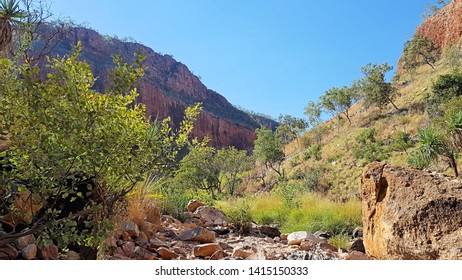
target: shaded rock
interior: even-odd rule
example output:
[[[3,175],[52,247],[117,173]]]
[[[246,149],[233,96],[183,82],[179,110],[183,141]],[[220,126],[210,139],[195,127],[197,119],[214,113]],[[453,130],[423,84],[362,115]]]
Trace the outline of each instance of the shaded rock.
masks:
[[[68,251],[66,255],[66,259],[70,261],[76,261],[80,260],[80,254],[73,251]]]
[[[365,253],[357,251],[353,251],[349,253],[348,254],[344,259],[347,260],[370,260],[370,259]]]
[[[205,205],[205,204],[200,201],[196,199],[193,199],[189,201],[187,207],[186,205],[186,210],[190,212],[195,212],[197,209],[198,208]]]
[[[157,252],[163,260],[169,260],[176,259],[180,256],[178,254],[169,249],[162,247],[158,249],[157,248]]]
[[[227,221],[226,217],[222,211],[218,209],[211,206],[200,206],[194,213],[194,217],[198,218],[206,226],[227,226]]]
[[[0,260],[11,260],[15,259],[19,256],[19,252],[14,247],[10,245],[5,245],[7,246],[0,247]]]
[[[126,232],[129,236],[133,238],[137,238],[139,236],[140,232],[139,228],[137,224],[133,222],[123,222],[121,226],[122,230]]]
[[[219,251],[224,251],[218,243],[209,243],[211,244],[206,244],[198,245],[193,248],[193,252],[194,256],[198,257],[202,257],[211,256],[215,254],[215,253]]]
[[[228,244],[224,242],[219,242],[220,247],[224,250],[231,249],[233,249],[233,247]]]
[[[351,250],[358,251],[364,253],[366,252],[365,249],[364,245],[363,240],[362,238],[358,238],[351,242],[350,246]]]
[[[159,226],[154,224],[150,222],[144,221],[141,226],[141,228],[140,230],[144,233],[145,233],[148,238],[148,239],[154,236],[157,231],[159,227]]]
[[[282,234],[281,233],[277,227],[267,226],[268,225],[264,225],[258,227],[260,233],[264,235],[273,238],[278,237]]]
[[[432,174],[412,168],[391,166],[383,163],[372,163],[363,171],[361,192],[362,198],[362,214],[364,233],[364,244],[367,254],[378,259],[462,259],[462,180]]]
[[[182,222],[177,219],[169,215],[162,215],[161,221],[167,224],[175,224],[180,225],[181,223]]]
[[[122,249],[127,257],[128,256],[129,256],[133,254],[135,250],[136,246],[134,242],[130,241],[122,245]]]
[[[28,235],[18,238],[15,243],[16,247],[20,250],[24,249],[27,245],[34,244],[36,240],[35,236],[31,234],[29,235]]]
[[[59,256],[59,251],[57,246],[53,244],[49,244],[41,248],[39,246],[38,251],[38,255],[40,259],[47,260],[57,260]]]
[[[216,251],[211,257],[210,255],[210,260],[220,260],[224,258],[225,256],[225,252],[222,250],[218,250],[220,251]]]
[[[196,241],[202,243],[214,243],[216,238],[216,233],[208,230],[202,227],[198,227],[193,229],[184,231],[184,232],[179,235],[178,238],[183,241]]]
[[[35,259],[37,255],[37,249],[38,251],[37,245],[33,244],[30,244],[21,250],[21,254],[24,259],[29,260]]]
[[[134,255],[138,257],[139,259],[144,260],[153,260],[157,259],[151,252],[146,249],[145,249],[141,247],[136,247],[134,251]]]
[[[274,239],[270,237],[266,237],[265,239],[264,237],[265,242],[273,244],[271,243],[274,243]]]
[[[362,238],[363,236],[363,228],[359,227],[358,227],[354,229],[352,233],[352,238],[354,239],[358,238]]]
[[[318,231],[314,233],[314,237],[315,236],[321,239],[326,239],[326,240],[332,237],[332,234],[328,232],[322,231]]]
[[[226,227],[218,226],[214,227],[208,227],[207,229],[214,232],[219,235],[226,235],[230,233],[230,229]]]

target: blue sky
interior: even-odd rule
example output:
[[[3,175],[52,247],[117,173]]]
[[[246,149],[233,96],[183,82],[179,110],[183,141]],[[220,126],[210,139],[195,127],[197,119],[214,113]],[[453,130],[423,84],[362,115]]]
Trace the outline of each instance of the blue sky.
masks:
[[[353,80],[361,77],[360,68],[370,62],[375,63],[387,62],[395,66],[403,48],[403,44],[410,38],[421,21],[421,16],[426,5],[437,1],[399,0],[356,0],[352,1],[340,0],[323,1],[297,0],[146,0],[129,1],[108,0],[50,0],[53,14],[71,18],[77,23],[84,23],[103,34],[130,37],[158,52],[173,55],[175,59],[185,64],[194,73],[200,76],[207,87],[225,96],[231,103],[275,117],[282,113],[302,117],[305,106],[310,100],[314,101],[329,88],[350,85]]]

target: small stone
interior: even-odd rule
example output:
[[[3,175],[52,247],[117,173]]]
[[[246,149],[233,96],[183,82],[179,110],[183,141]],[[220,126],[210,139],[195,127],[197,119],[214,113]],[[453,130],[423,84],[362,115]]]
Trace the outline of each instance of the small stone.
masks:
[[[6,245],[2,247],[0,247],[0,260],[11,260],[15,259],[19,256],[19,252],[12,246],[10,245]]]
[[[122,245],[122,250],[124,251],[125,255],[129,257],[131,255],[134,253],[136,246],[134,242],[130,241]]]
[[[127,232],[132,238],[136,238],[139,236],[140,232],[138,225],[133,222],[124,222],[122,225],[122,227],[123,231]]]
[[[258,228],[260,232],[260,233],[264,235],[273,238],[278,237],[282,234],[281,233],[278,228],[270,226],[263,225],[265,226],[259,226]]]
[[[218,250],[220,251],[216,251],[210,258],[210,260],[220,260],[224,258],[225,256],[225,254],[223,250]]]
[[[351,244],[350,248],[354,251],[358,251],[364,253],[365,253],[365,249],[364,245],[363,240],[362,238],[356,238]]]
[[[68,251],[66,255],[67,257],[66,259],[70,261],[76,261],[80,260],[80,255],[77,253],[73,251]]]
[[[358,227],[354,229],[352,233],[352,235],[353,239],[360,238],[364,237],[363,236],[363,229],[362,227]]]
[[[218,226],[214,227],[211,227],[207,228],[207,229],[216,233],[219,235],[225,235],[230,233],[230,229],[226,227]]]
[[[191,212],[195,212],[197,209],[198,208],[205,205],[205,204],[200,201],[196,199],[193,199],[189,201],[187,206],[186,209],[187,211]]]
[[[31,260],[35,258],[37,254],[37,249],[38,251],[37,245],[33,244],[29,244],[29,245],[22,249],[21,254],[23,258],[27,260]]]
[[[275,243],[274,242],[273,238],[269,237],[267,237],[263,240],[265,240],[265,242],[273,244],[271,243]]]
[[[240,248],[235,248],[233,252],[232,257],[241,258],[245,259],[251,256],[255,253],[253,250],[251,250]]]
[[[181,223],[182,222],[169,215],[163,215],[161,221],[169,225],[174,224],[180,225]]]
[[[198,245],[193,248],[193,252],[194,256],[198,257],[202,257],[211,256],[217,252],[218,251],[224,251],[218,243],[211,243],[209,244]]]
[[[198,227],[193,229],[184,231],[184,232],[179,235],[178,238],[183,241],[197,241],[201,243],[214,243],[216,238],[216,236],[215,232],[213,232],[201,227]]]
[[[275,237],[273,240],[276,242],[281,242],[282,239],[279,237]]]
[[[160,255],[163,260],[170,260],[175,259],[179,257],[179,255],[172,251],[166,248],[162,247],[158,249],[157,248],[157,253]]]
[[[145,249],[137,246],[135,249],[134,254],[134,255],[138,256],[139,259],[149,260],[153,260],[156,259],[154,255],[152,253]]]
[[[141,226],[141,230],[144,234],[145,233],[148,238],[148,239],[154,236],[158,229],[158,226],[152,223],[145,221],[144,221]]]
[[[224,242],[219,242],[220,247],[224,250],[231,249],[233,249],[233,247],[228,244]]]
[[[304,231],[300,231],[298,232],[294,232],[288,235],[287,237],[288,245],[300,245],[302,241],[306,240],[310,240],[316,243],[326,242],[325,241],[324,239],[321,239],[315,236],[314,235]]]
[[[15,243],[17,248],[20,250],[23,250],[26,246],[30,244],[34,244],[36,240],[35,236],[31,234],[29,235],[28,235],[18,238]]]
[[[117,240],[113,237],[111,237],[105,240],[105,245],[110,248],[114,248],[117,247]]]
[[[362,252],[355,251],[351,251],[345,258],[345,260],[370,260],[370,259],[367,255]]]
[[[53,244],[48,244],[50,245],[47,245],[42,248],[38,248],[38,257],[44,260],[57,260],[59,256],[59,251],[57,246]]]
[[[280,236],[281,240],[287,240],[289,234],[283,233],[282,232]]]

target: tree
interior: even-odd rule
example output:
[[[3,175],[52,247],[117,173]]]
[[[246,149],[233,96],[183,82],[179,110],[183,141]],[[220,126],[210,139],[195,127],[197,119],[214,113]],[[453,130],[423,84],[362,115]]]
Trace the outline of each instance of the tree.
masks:
[[[162,174],[185,143],[185,133],[191,132],[193,122],[198,113],[198,108],[191,109],[180,134],[173,133],[166,122],[150,124],[143,105],[134,103],[138,94],[132,83],[143,75],[142,56],[138,56],[134,64],[127,64],[115,57],[116,67],[112,76],[112,86],[105,95],[91,89],[95,80],[88,64],[78,60],[81,48],[79,44],[69,57],[50,59],[47,77],[39,79],[39,68],[19,65],[6,58],[0,59],[0,112],[0,128],[8,132],[11,144],[6,153],[7,160],[14,166],[11,170],[0,170],[1,197],[0,220],[6,233],[0,233],[0,246],[28,234],[37,234],[40,243],[56,242],[63,248],[71,243],[93,246],[106,237],[109,217],[114,213],[116,205],[140,181],[149,174]]]
[[[284,171],[281,172],[281,164],[284,159],[285,155],[283,149],[283,144],[281,138],[274,132],[267,129],[261,128],[256,130],[257,138],[255,141],[254,153],[258,161],[265,164],[266,168],[270,168],[276,172],[280,177],[284,177]]]
[[[434,83],[433,82],[431,95],[427,98],[426,103],[427,110],[429,114],[432,118],[444,115],[445,108],[448,102],[455,97],[462,96],[462,73],[456,71],[456,72],[448,74],[439,75]]]
[[[0,0],[0,53],[7,53],[11,50],[12,42],[12,25],[18,24],[22,21],[19,20],[26,17],[25,13],[21,10],[19,4],[20,0]]]
[[[385,74],[394,68],[386,63],[380,65],[370,63],[360,69],[365,76],[363,78],[355,82],[357,88],[362,91],[363,97],[367,106],[370,105],[376,105],[382,107],[389,103],[397,110],[398,110],[397,106],[393,103],[392,98],[393,93],[394,94],[395,90],[390,82],[386,82],[385,78]]]
[[[316,103],[312,101],[310,101],[307,105],[304,110],[304,114],[307,115],[308,119],[308,124],[313,128],[317,127],[318,125],[322,123],[321,116],[322,111],[322,107],[320,103]]]
[[[179,186],[182,184],[189,188],[196,188],[208,191],[213,199],[216,199],[215,192],[216,189],[221,194],[221,186],[222,178],[220,172],[220,166],[216,164],[215,158],[217,153],[215,148],[207,146],[207,141],[203,142],[196,142],[191,148],[189,152],[180,162],[179,168],[175,173],[175,180]]]
[[[277,129],[277,134],[283,139],[285,143],[287,143],[301,136],[301,135],[306,129],[308,125],[308,124],[305,120],[301,118],[297,118],[289,115],[280,115],[278,119],[279,125]]]
[[[438,60],[438,50],[431,40],[427,37],[420,34],[416,34],[413,39],[406,42],[404,49],[404,60],[405,62],[404,67],[409,70],[415,69],[417,67],[423,64],[427,64],[435,71],[434,63]]]
[[[229,147],[224,149],[218,150],[215,160],[216,164],[220,167],[220,172],[226,180],[226,184],[229,196],[234,196],[235,189],[240,180],[240,175],[244,172],[250,170],[252,163],[249,156],[247,156],[247,151],[243,150],[240,151],[233,147]]]
[[[320,96],[320,104],[328,111],[334,116],[341,114],[345,115],[345,116],[351,126],[351,119],[348,111],[355,101],[357,100],[354,89],[344,86],[345,87],[338,88],[334,87],[330,89]]]

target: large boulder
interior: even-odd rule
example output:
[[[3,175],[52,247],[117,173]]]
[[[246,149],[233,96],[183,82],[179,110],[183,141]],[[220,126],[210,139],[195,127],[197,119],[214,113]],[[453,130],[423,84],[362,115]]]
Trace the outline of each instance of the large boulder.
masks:
[[[182,232],[178,237],[181,241],[196,241],[202,243],[214,243],[216,239],[216,233],[214,232],[201,227],[198,227],[193,229]]]
[[[373,163],[363,171],[361,192],[362,198],[362,215],[364,231],[364,243],[367,254],[378,259],[462,259],[462,180],[434,174],[411,168],[393,166],[381,163]]]

